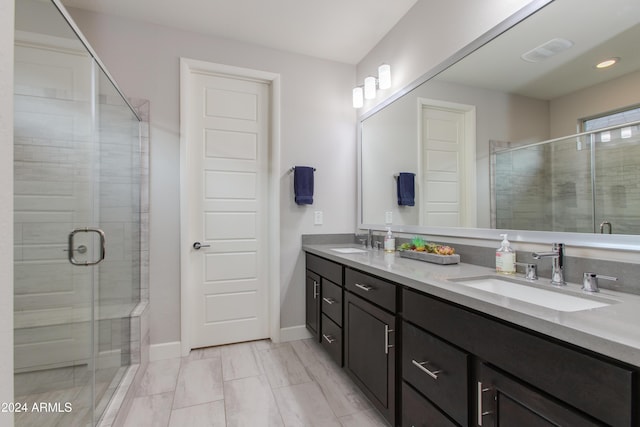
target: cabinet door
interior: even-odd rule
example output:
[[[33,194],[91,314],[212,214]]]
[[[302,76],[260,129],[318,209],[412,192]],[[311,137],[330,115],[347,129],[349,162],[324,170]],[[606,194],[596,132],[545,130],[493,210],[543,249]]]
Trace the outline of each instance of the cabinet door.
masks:
[[[433,404],[404,382],[402,382],[401,427],[457,427],[457,424],[450,420],[437,409]]]
[[[320,307],[320,277],[316,274],[308,270],[306,272],[305,298],[306,304],[306,326],[316,339],[319,339]]]
[[[396,321],[395,316],[348,292],[345,292],[345,313],[344,323],[345,345],[345,369],[349,375],[391,424],[395,426],[395,339]]]
[[[508,426],[531,427],[556,426],[576,426],[585,427],[602,425],[593,421],[586,416],[495,370],[483,364],[480,367],[477,385],[477,426]]]

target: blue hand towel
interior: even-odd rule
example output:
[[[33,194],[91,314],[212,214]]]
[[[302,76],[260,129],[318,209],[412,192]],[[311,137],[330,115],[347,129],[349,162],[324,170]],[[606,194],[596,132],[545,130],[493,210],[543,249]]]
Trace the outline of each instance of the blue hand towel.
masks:
[[[302,166],[296,166],[294,170],[294,183],[295,201],[298,205],[313,204],[314,180],[314,170],[312,167]]]
[[[397,181],[397,189],[398,205],[403,206],[415,206],[415,186],[414,181],[415,173],[400,172]]]

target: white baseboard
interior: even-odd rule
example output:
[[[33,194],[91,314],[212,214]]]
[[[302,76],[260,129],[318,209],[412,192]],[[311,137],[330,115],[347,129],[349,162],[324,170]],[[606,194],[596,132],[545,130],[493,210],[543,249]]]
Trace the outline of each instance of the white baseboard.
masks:
[[[280,341],[285,342],[304,339],[311,338],[312,336],[310,332],[306,329],[305,325],[298,325],[300,326],[289,327],[280,329]]]
[[[155,361],[181,357],[181,342],[170,342],[150,345],[149,352],[149,361],[151,362]]]

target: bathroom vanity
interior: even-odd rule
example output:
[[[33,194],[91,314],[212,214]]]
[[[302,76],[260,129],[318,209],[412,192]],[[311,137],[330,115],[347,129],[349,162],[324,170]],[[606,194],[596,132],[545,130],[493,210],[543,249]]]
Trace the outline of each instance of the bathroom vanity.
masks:
[[[541,278],[530,286],[581,299],[599,308],[564,307],[552,308],[466,286],[460,280],[465,278],[494,277],[493,269],[468,264],[442,265],[429,264],[374,250],[341,249],[335,245],[306,244],[307,297],[307,327],[333,358],[348,374],[391,425],[410,426],[589,426],[593,425],[640,426],[640,333],[637,326],[640,296],[604,290],[596,296],[583,294],[575,284],[561,290],[553,289],[547,279]]]

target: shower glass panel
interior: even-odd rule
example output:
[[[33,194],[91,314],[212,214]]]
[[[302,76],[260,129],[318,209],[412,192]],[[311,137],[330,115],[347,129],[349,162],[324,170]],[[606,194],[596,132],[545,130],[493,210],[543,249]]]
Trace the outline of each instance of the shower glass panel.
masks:
[[[627,234],[640,234],[640,139],[639,126],[635,125],[593,134],[595,150],[594,154],[595,196],[595,217],[594,232],[598,233]]]
[[[628,124],[519,147],[510,147],[504,143],[492,142],[492,224],[495,228],[506,229],[589,233],[640,234],[640,122],[633,122]]]
[[[97,424],[130,361],[129,313],[139,300],[140,258],[139,186],[140,156],[138,119],[69,25],[54,3],[41,0],[20,0],[16,5],[14,116],[14,180],[15,210],[14,311],[15,401],[25,403],[29,411],[16,413],[15,425],[62,426],[92,426]]]

